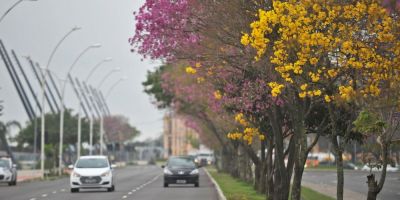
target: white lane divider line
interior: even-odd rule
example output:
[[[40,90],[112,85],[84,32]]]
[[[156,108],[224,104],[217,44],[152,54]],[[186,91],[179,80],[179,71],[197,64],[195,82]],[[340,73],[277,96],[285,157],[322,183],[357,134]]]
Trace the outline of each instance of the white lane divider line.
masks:
[[[128,196],[126,195],[131,195],[136,192],[140,190],[146,186],[152,183],[158,179],[161,175],[158,175],[154,177],[150,180],[143,184],[139,186],[135,189],[132,189],[130,193],[129,191],[128,194],[123,196],[122,199],[126,199]]]
[[[58,192],[56,191],[51,192],[54,194],[55,194]]]
[[[29,200],[36,200],[36,198],[32,198]]]
[[[47,194],[42,194],[42,197],[47,197],[49,195]]]
[[[64,189],[59,190],[62,192],[63,192],[67,191]]]

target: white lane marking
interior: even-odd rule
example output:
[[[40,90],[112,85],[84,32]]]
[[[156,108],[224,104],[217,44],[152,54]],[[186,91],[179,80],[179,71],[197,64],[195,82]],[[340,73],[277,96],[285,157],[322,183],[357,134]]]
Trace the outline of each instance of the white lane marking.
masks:
[[[133,188],[132,192],[136,192],[138,190],[134,189]]]
[[[42,197],[47,197],[47,194],[43,194]]]
[[[128,197],[126,195],[122,197],[122,199],[126,199]]]
[[[55,194],[58,192],[56,191],[51,192],[54,194]]]
[[[62,189],[59,191],[64,192],[65,192],[65,189]]]
[[[128,195],[131,195],[132,193],[133,192],[129,192]]]
[[[29,200],[36,200],[36,198],[32,198]]]

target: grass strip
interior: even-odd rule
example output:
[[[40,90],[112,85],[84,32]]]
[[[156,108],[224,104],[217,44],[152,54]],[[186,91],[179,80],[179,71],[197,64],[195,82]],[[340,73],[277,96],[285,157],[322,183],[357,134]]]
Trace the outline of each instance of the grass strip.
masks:
[[[252,184],[246,182],[238,179],[234,178],[228,174],[224,173],[218,173],[214,167],[207,167],[207,169],[211,175],[219,185],[221,189],[225,195],[228,200],[264,200],[266,199],[265,195],[257,193],[253,188]],[[303,200],[332,200],[334,199],[327,196],[317,192],[309,188],[302,187],[302,196],[301,194]]]

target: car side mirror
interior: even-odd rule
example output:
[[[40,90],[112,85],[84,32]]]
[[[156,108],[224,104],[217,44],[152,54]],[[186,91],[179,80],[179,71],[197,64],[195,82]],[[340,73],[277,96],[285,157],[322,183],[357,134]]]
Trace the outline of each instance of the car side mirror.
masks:
[[[17,164],[12,164],[12,168],[17,168]]]
[[[165,165],[161,165],[161,168],[165,168]]]
[[[111,167],[112,169],[118,167],[114,164],[112,164]]]
[[[75,167],[73,165],[69,165],[68,168],[68,169],[72,169],[71,170]]]

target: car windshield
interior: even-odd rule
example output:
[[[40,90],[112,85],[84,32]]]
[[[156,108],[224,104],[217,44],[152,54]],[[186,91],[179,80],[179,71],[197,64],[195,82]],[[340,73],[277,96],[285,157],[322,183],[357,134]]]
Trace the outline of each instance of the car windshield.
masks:
[[[10,164],[8,160],[0,159],[0,167],[5,168],[9,168],[10,166]]]
[[[82,159],[78,160],[77,165],[76,163],[76,168],[104,168],[108,167],[108,161],[106,159],[100,158],[91,158],[89,159]]]
[[[190,157],[177,157],[173,158],[170,158],[168,162],[168,166],[173,168],[180,167],[189,168],[193,168],[195,167],[195,163],[193,161]]]

